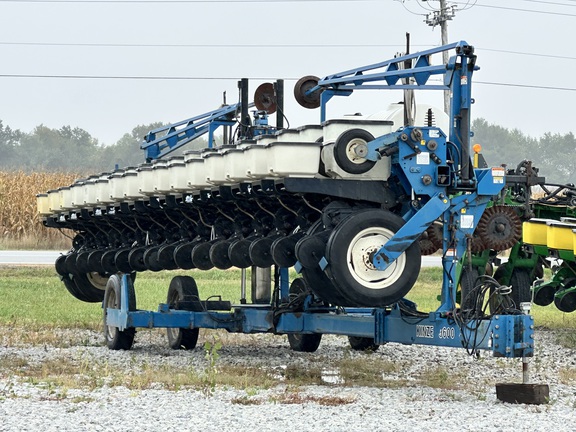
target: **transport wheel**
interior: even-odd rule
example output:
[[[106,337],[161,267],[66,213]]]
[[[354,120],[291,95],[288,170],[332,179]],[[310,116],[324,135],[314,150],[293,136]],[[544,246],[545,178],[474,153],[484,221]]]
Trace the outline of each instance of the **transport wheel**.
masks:
[[[287,335],[290,347],[293,351],[302,352],[315,352],[318,348],[322,338],[322,334],[318,333],[307,334],[305,333],[288,333]],[[292,281],[289,290],[289,292],[291,299],[306,292],[307,288],[305,281],[301,278],[297,278]]]
[[[106,286],[106,290],[103,302],[103,310],[104,334],[107,347],[113,350],[128,350],[132,347],[135,335],[135,328],[127,328],[122,331],[117,327],[108,325],[107,320],[107,309],[120,309],[121,301],[121,277],[118,275],[111,275]],[[136,298],[133,283],[129,277],[128,294],[128,308],[131,312],[136,309]]]
[[[229,257],[228,252],[232,241],[228,240],[221,240],[216,242],[210,247],[209,254],[210,260],[214,266],[218,269],[224,270],[228,269],[232,267],[232,263]]]
[[[390,305],[404,297],[410,290],[414,284],[420,271],[421,257],[418,241],[413,242],[385,271],[379,271],[372,263],[373,256],[401,227],[404,223],[402,218],[388,211],[371,209],[358,212],[345,219],[335,227],[328,241],[326,251],[328,264],[326,271],[332,282],[344,296],[350,299],[360,306],[371,307],[380,307]]]
[[[379,345],[374,343],[374,338],[366,337],[360,337],[348,336],[349,342],[351,348],[356,351],[369,351],[374,352],[379,349]]]
[[[108,276],[104,276],[97,272],[90,272],[88,273],[73,273],[71,280],[75,287],[76,297],[82,301],[89,302],[101,302],[103,301],[108,280]]]
[[[254,264],[250,257],[249,250],[253,240],[247,239],[243,239],[239,240],[236,240],[231,243],[228,250],[228,255],[232,263],[232,265],[238,268],[248,268]]]
[[[483,305],[483,299],[479,299],[478,296],[480,287],[477,284],[477,280],[479,276],[478,270],[476,268],[464,267],[462,270],[460,280],[460,290],[461,294],[460,305],[463,312],[468,315],[475,315],[481,312]]]
[[[521,302],[530,302],[532,298],[531,289],[532,279],[530,275],[530,269],[517,268],[512,271],[512,275],[510,277],[510,285],[512,290],[510,296],[513,303],[513,307],[519,311]],[[499,267],[494,274],[494,277],[499,283],[505,270],[505,267]],[[554,291],[551,292],[549,304],[551,303],[553,299]]]
[[[186,276],[176,276],[171,280],[168,291],[167,302],[171,309],[179,309],[193,311],[202,311],[199,301],[198,289],[195,281],[192,277]],[[199,332],[199,328],[167,328],[167,335],[170,348],[175,349],[183,349],[190,350],[195,348],[197,343]],[[181,302],[187,302],[182,308]]]
[[[366,143],[374,140],[374,136],[369,132],[363,129],[349,129],[341,134],[337,139],[334,146],[334,158],[339,167],[349,174],[362,174],[367,172],[374,167],[376,162],[365,159],[368,149]]]

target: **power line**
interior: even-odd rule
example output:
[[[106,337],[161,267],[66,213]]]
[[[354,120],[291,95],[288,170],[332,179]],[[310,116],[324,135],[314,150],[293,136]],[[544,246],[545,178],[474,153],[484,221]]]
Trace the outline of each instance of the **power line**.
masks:
[[[220,77],[168,76],[130,76],[96,75],[67,75],[27,74],[0,74],[0,78],[21,78],[44,79],[87,79],[110,80],[181,80],[196,81],[207,80],[219,81],[231,80],[236,81],[240,78],[234,77]],[[548,90],[571,91],[576,91],[576,88],[535,85],[527,84],[509,83],[482,81],[473,81],[476,84],[525,88]],[[279,77],[247,77],[252,80],[274,80]],[[286,81],[296,81],[300,78],[287,77],[282,79]]]
[[[58,47],[75,47],[120,48],[234,48],[245,48],[249,49],[254,48],[260,49],[273,48],[277,49],[290,48],[306,49],[307,48],[362,48],[405,47],[405,44],[141,44],[119,43],[70,43],[48,42],[0,42],[0,46],[25,46]],[[520,51],[499,49],[485,48],[477,46],[475,48],[482,51],[547,58],[570,60],[576,60],[576,57],[550,54],[526,52]],[[431,48],[438,45],[422,44],[418,44],[411,47],[418,47]]]
[[[559,12],[546,11],[526,9],[520,8],[515,8],[503,6],[488,5],[484,4],[476,3],[474,7],[479,7],[497,9],[504,10],[517,11],[533,13],[545,14],[550,15],[563,16],[576,17],[576,14],[565,13]],[[452,1],[452,3],[466,6],[467,2]]]

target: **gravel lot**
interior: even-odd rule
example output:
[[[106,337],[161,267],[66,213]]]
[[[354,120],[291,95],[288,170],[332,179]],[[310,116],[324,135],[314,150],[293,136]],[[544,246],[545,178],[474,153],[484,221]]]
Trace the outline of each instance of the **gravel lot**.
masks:
[[[54,336],[58,343],[36,342],[32,344],[13,342],[8,328],[0,328],[0,431],[87,431],[92,430],[203,431],[253,430],[266,431],[347,431],[354,430],[433,431],[452,428],[463,431],[525,431],[549,430],[552,425],[558,430],[573,430],[576,389],[574,385],[576,362],[575,351],[558,346],[555,332],[537,331],[537,355],[531,362],[532,382],[550,384],[551,402],[547,405],[537,406],[504,404],[495,399],[495,382],[521,382],[521,364],[519,360],[496,359],[485,354],[480,358],[467,356],[465,350],[391,344],[381,347],[374,355],[349,351],[346,337],[325,336],[317,353],[297,353],[290,350],[284,337],[268,335],[232,335],[210,332],[200,336],[212,340],[215,335],[223,342],[215,367],[231,366],[256,367],[263,371],[277,371],[279,377],[288,368],[321,370],[325,383],[316,385],[295,386],[281,381],[270,388],[218,386],[215,390],[185,388],[178,390],[169,390],[159,384],[140,389],[105,380],[97,386],[85,387],[79,380],[77,385],[59,386],[50,381],[28,378],[25,373],[13,374],[14,370],[38,369],[45,365],[79,366],[87,374],[109,376],[111,371],[127,380],[132,376],[150,368],[205,370],[209,365],[202,348],[187,352],[168,350],[162,332],[145,330],[137,333],[135,347],[129,352],[113,352],[102,346],[100,333],[87,330],[60,330]],[[342,383],[333,365],[344,358],[359,362],[381,361],[393,368],[374,375],[375,386],[349,386]]]

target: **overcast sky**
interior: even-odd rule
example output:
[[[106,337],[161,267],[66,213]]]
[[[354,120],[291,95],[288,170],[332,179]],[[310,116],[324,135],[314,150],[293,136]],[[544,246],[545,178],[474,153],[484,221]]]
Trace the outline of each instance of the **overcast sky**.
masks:
[[[83,128],[102,143],[112,144],[135,126],[156,121],[174,122],[206,112],[219,106],[226,90],[229,104],[237,101],[237,80],[242,77],[257,78],[251,82],[251,92],[262,82],[280,78],[286,79],[286,113],[291,126],[319,122],[319,112],[302,109],[294,101],[292,90],[296,79],[309,74],[321,76],[392,58],[405,45],[405,33],[410,32],[414,51],[440,44],[440,30],[423,23],[426,5],[437,7],[438,1],[421,2],[417,0],[337,1],[218,1],[116,1],[72,0],[50,1],[0,1],[0,119],[5,125],[28,132],[40,124],[55,128],[67,125]],[[475,46],[480,70],[474,74],[473,95],[476,101],[472,115],[537,137],[547,131],[564,133],[576,130],[574,99],[576,95],[576,0],[571,0],[458,0],[455,19],[449,22],[449,42],[464,40]],[[388,103],[402,100],[401,91],[369,91],[329,106],[329,117],[354,112],[368,114],[385,109]],[[195,79],[115,79],[12,77],[7,75],[127,77],[183,77]],[[417,100],[442,106],[441,92],[417,92]],[[563,89],[530,88],[521,86],[551,87]]]

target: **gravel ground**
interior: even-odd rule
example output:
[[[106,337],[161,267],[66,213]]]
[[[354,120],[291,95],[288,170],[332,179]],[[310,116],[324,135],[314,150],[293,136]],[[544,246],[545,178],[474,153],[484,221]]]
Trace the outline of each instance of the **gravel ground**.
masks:
[[[240,430],[279,431],[347,431],[354,430],[433,431],[452,428],[463,431],[528,431],[549,430],[552,425],[558,430],[573,430],[574,410],[576,406],[576,358],[573,351],[556,344],[557,335],[547,331],[537,331],[537,355],[531,362],[531,382],[550,384],[550,404],[538,406],[505,404],[495,399],[495,382],[520,382],[522,365],[518,359],[496,359],[485,354],[480,358],[467,356],[466,350],[392,344],[381,347],[374,355],[349,351],[346,338],[326,335],[316,353],[297,353],[290,350],[284,337],[265,335],[245,336],[211,332],[203,336],[211,340],[216,335],[223,343],[215,367],[234,366],[258,368],[263,371],[278,371],[279,377],[288,367],[323,371],[325,382],[317,385],[294,386],[281,380],[272,387],[248,387],[241,389],[225,387],[170,390],[159,384],[140,389],[122,384],[122,378],[128,382],[130,377],[149,369],[180,370],[206,370],[208,363],[203,349],[185,352],[168,350],[163,335],[156,331],[140,331],[132,351],[113,352],[102,346],[100,334],[89,330],[61,330],[52,336],[59,342],[13,343],[9,329],[0,330],[0,397],[0,431],[114,431],[118,430],[175,431],[189,430],[216,431]],[[79,365],[84,374],[110,376],[115,372],[120,381],[103,381],[97,386],[85,386],[78,375],[78,385],[57,385],[52,381],[26,377],[26,367],[37,371],[47,364],[54,368],[59,363],[65,368]],[[360,362],[377,361],[392,367],[374,375],[374,386],[348,386],[334,372],[334,364],[344,359]]]

